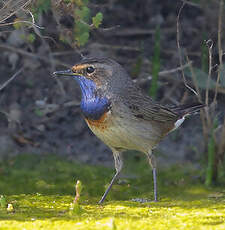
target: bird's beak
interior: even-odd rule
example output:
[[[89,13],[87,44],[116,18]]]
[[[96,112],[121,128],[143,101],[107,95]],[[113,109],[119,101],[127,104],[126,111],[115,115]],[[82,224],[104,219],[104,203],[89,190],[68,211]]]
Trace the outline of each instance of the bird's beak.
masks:
[[[73,72],[70,68],[69,70],[66,70],[53,72],[53,76],[57,76],[55,77],[60,76],[77,76],[78,74]]]

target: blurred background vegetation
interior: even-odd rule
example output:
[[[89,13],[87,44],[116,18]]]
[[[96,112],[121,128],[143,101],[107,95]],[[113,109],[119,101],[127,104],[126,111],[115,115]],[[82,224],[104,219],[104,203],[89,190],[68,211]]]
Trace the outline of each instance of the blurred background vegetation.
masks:
[[[24,0],[6,0],[0,2],[0,63],[0,146],[0,178],[9,178],[18,182],[18,177],[25,178],[24,169],[29,171],[36,162],[33,156],[42,156],[48,154],[58,154],[65,159],[74,161],[74,167],[80,168],[78,162],[95,165],[113,166],[113,160],[110,151],[89,131],[80,114],[79,107],[80,93],[76,84],[66,80],[52,79],[52,72],[58,69],[68,68],[85,55],[98,56],[108,56],[120,62],[131,75],[134,81],[142,87],[144,91],[163,104],[175,105],[197,101],[207,104],[206,108],[201,113],[187,120],[183,126],[168,136],[155,151],[159,164],[159,170],[167,170],[175,165],[180,168],[187,166],[193,183],[200,183],[210,187],[215,184],[224,186],[225,121],[225,74],[223,53],[225,49],[224,29],[224,0],[171,1],[159,0],[118,1],[90,0],[38,0],[34,1]],[[48,185],[48,178],[41,177],[40,182],[35,181],[35,187],[31,184],[26,192],[30,192],[42,188],[51,190],[52,185]],[[126,154],[127,161],[141,170],[140,165],[142,154],[136,153]],[[14,181],[7,189],[6,182],[0,181],[1,192],[11,194]],[[60,172],[55,172],[57,177],[66,173],[66,167],[59,166],[63,168]],[[124,177],[128,177],[128,181],[124,180],[127,185],[133,174],[128,170]],[[48,170],[54,165],[50,161]],[[20,159],[24,153],[25,161]],[[17,186],[18,192],[23,190]],[[168,174],[174,179],[175,175]],[[28,159],[26,154],[31,155]]]

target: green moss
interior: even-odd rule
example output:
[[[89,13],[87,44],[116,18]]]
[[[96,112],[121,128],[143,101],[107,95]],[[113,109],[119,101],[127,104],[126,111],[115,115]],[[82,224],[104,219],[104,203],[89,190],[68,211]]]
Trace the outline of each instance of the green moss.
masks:
[[[102,207],[96,204],[103,192],[106,184],[110,181],[113,171],[107,168],[82,165],[75,162],[69,162],[64,160],[60,157],[54,155],[36,156],[27,154],[5,160],[0,163],[0,190],[6,199],[7,204],[11,204],[14,210],[8,211],[3,205],[0,209],[0,229],[95,229],[189,229],[225,229],[225,192],[224,188],[220,187],[208,189],[202,185],[196,177],[199,172],[188,167],[177,166],[167,170],[159,172],[159,181],[160,201],[156,203],[152,202],[144,203],[131,202],[131,198],[139,197],[148,199],[153,197],[152,190],[151,173],[148,165],[144,160],[136,158],[134,168],[134,158],[130,157],[127,160],[129,163],[119,184],[115,185],[110,193],[106,202]],[[83,188],[81,194],[80,202],[81,212],[71,212],[71,203],[73,202],[75,193],[75,184],[78,179],[82,181]]]

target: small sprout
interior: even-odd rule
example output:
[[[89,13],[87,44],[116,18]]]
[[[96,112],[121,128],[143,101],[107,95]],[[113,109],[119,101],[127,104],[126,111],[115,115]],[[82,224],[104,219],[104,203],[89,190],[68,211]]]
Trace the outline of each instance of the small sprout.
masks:
[[[14,210],[13,205],[9,203],[7,207],[7,211],[10,212],[14,212]]]
[[[100,12],[98,12],[95,17],[92,17],[92,22],[95,27],[95,28],[99,28],[99,26],[102,22],[103,18],[103,14]]]
[[[76,191],[76,195],[73,203],[78,203],[79,201],[80,195],[82,190],[82,186],[81,181],[78,180],[75,187]]]
[[[78,180],[75,187],[76,193],[76,195],[74,199],[73,203],[70,204],[69,213],[70,215],[75,214],[81,214],[82,210],[83,211],[79,204],[80,195],[82,190],[82,185],[80,181]]]
[[[6,208],[7,204],[6,199],[2,194],[0,197],[0,207],[2,208]]]

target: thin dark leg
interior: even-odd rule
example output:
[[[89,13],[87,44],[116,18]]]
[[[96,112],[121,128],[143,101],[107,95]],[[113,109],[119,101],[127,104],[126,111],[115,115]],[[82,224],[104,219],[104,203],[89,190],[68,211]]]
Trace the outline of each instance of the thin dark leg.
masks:
[[[157,201],[157,173],[156,168],[153,168],[153,176],[154,190],[154,201]]]
[[[153,178],[154,194],[154,201],[157,201],[157,174],[156,165],[156,161],[154,155],[153,156],[152,151],[149,151],[147,155],[149,160],[149,164],[150,164],[152,168]]]
[[[112,186],[116,180],[118,178],[123,166],[123,162],[121,156],[121,152],[113,151],[114,161],[115,159],[115,165],[116,173],[112,179],[110,184],[106,190],[100,201],[97,203],[102,204],[106,197]]]
[[[113,178],[110,184],[106,190],[100,201],[97,203],[102,204],[106,197],[111,188],[115,181],[118,177],[120,172],[116,172],[116,173]]]

